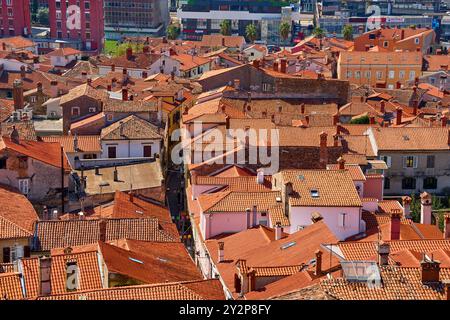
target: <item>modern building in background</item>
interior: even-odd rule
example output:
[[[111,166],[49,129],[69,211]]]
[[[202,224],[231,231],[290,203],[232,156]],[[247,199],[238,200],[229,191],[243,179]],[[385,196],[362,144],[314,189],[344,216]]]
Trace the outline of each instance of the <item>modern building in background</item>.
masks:
[[[170,20],[169,13],[169,4],[168,0],[104,0],[104,13],[105,35],[106,39],[119,39],[123,36],[129,36],[150,35],[159,36],[163,35]]]
[[[279,42],[279,28],[281,21],[298,22],[302,20],[310,20],[312,25],[312,14],[305,15],[301,13],[298,5],[290,5],[289,1],[274,1],[240,0],[231,1],[223,0],[193,0],[182,3],[177,12],[177,16],[181,19],[182,29],[182,37],[185,39],[196,40],[200,40],[203,35],[214,34],[220,33],[220,25],[222,21],[227,19],[231,21],[231,35],[237,35],[246,36],[246,27],[250,24],[254,24],[257,26],[258,40],[265,42],[269,44]]]
[[[30,0],[0,0],[0,37],[19,36],[29,36],[31,33],[30,3]]]
[[[60,47],[69,46],[88,53],[97,53],[101,52],[103,45],[104,32],[103,9],[103,1],[95,0],[49,0],[50,37],[60,44]]]

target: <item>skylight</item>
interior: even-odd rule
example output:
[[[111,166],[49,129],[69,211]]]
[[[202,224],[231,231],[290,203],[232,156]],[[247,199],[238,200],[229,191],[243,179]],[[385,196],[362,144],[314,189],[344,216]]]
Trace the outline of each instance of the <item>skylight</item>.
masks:
[[[287,243],[281,246],[280,249],[284,250],[294,246],[296,245],[296,242],[294,241]]]
[[[158,260],[165,263],[169,262],[170,261],[164,258],[158,257],[157,258]]]
[[[314,198],[318,198],[319,196],[319,191],[317,189],[313,189],[309,192],[311,192],[311,197]]]
[[[142,264],[144,264],[143,261],[130,257],[129,256],[129,260],[130,260],[137,263]]]

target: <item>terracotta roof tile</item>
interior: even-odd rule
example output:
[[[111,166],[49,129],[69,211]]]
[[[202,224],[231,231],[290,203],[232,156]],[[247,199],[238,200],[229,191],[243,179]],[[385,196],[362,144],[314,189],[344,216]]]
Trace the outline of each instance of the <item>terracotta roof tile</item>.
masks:
[[[149,122],[142,119],[134,115],[131,115],[102,129],[101,134],[101,140],[110,140],[149,139],[161,139],[162,137],[157,127]]]
[[[450,150],[450,146],[448,143],[449,130],[447,128],[431,127],[420,127],[386,128],[381,128],[371,129],[375,138],[378,151],[392,150],[396,151],[405,150]]]
[[[19,300],[24,299],[24,294],[22,289],[21,282],[20,274],[16,273],[0,273],[0,300]]]
[[[15,234],[28,237],[33,232],[35,223],[39,218],[34,208],[27,198],[17,190],[8,186],[0,185],[0,203],[2,204],[0,207],[0,217],[3,218],[2,223],[5,228],[0,228],[0,234],[2,238],[6,235],[2,231],[10,230],[6,233],[13,232],[8,235],[10,236]]]
[[[69,153],[75,152],[100,152],[101,150],[100,140],[100,136],[96,135],[83,135],[77,136],[78,144],[78,149],[79,150],[75,151],[74,147],[74,143],[75,135],[69,135],[65,136],[46,136],[42,137],[44,142],[59,142],[63,147],[65,152],[71,152]]]

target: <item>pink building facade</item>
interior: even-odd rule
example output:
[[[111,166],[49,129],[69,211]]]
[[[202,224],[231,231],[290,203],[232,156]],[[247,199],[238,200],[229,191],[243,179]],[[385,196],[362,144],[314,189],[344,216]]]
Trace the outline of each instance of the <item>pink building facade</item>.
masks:
[[[27,36],[31,35],[31,27],[30,4],[30,0],[0,0],[0,20],[0,37],[23,36]]]

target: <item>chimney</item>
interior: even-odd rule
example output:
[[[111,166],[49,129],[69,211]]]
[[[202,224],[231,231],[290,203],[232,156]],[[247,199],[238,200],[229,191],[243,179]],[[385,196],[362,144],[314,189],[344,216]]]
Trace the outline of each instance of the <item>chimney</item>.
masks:
[[[87,79],[87,83],[90,87],[92,84],[92,79],[90,78]]]
[[[14,109],[16,110],[23,109],[24,107],[24,101],[23,88],[23,84],[22,80],[18,79],[15,79],[13,83],[13,91]]]
[[[98,166],[95,166],[95,175],[100,175],[99,168]]]
[[[43,296],[49,296],[51,293],[51,257],[45,257],[45,256],[39,258],[40,287],[40,295]]]
[[[132,202],[134,201],[134,195],[132,190],[130,190],[129,193],[129,201]]]
[[[322,274],[322,255],[323,255],[322,251],[318,250],[316,251],[315,252],[315,256],[316,260],[315,267],[314,275],[319,276]]]
[[[223,35],[221,39],[222,47],[223,47],[227,46],[225,44],[225,38]]]
[[[396,89],[401,89],[401,83],[402,82],[398,81],[396,83]]]
[[[433,283],[439,282],[440,265],[440,261],[428,260],[424,253],[423,260],[420,262],[421,266],[421,273],[422,283],[424,284],[432,282]]]
[[[333,124],[334,126],[338,124],[339,123],[339,119],[340,117],[338,113],[337,113],[333,115]]]
[[[333,137],[333,145],[334,147],[338,147],[339,145],[339,136],[338,134],[334,134]]]
[[[58,82],[56,80],[52,80],[50,83],[51,87],[51,97],[53,98],[58,96]]]
[[[78,152],[79,148],[78,147],[78,137],[76,133],[75,133],[74,137],[73,142],[74,151],[77,152]]]
[[[421,219],[420,223],[422,224],[426,224],[430,225],[431,224],[432,206],[432,198],[430,194],[426,192],[424,192],[420,194],[421,204]]]
[[[124,101],[128,101],[128,89],[125,87],[123,87],[122,90],[122,100]]]
[[[407,196],[403,196],[402,199],[403,211],[405,218],[411,218],[410,207],[411,201],[412,201],[411,197]]]
[[[6,45],[6,43],[4,42],[2,42],[2,50],[5,51],[7,50]]]
[[[16,144],[20,144],[20,140],[18,131],[15,126],[16,125],[13,125],[13,129],[10,135],[10,138],[12,142]]]
[[[117,182],[119,181],[118,176],[117,166],[116,168],[115,166],[114,171],[114,181]]]
[[[123,68],[122,71],[124,79],[125,78],[129,75],[128,74],[127,68]]]
[[[282,229],[281,224],[280,222],[276,222],[275,229],[274,227],[275,231],[275,240],[280,240],[282,237]]]
[[[238,79],[234,79],[234,89],[239,90],[240,88],[240,80]]]
[[[320,155],[319,160],[323,168],[325,168],[328,162],[327,140],[327,138],[328,136],[326,132],[321,132],[320,135]]]
[[[259,168],[257,171],[257,183],[261,185],[264,183],[264,172],[262,168]]]
[[[116,78],[112,78],[111,83],[113,89],[116,85],[117,79]]]
[[[278,62],[274,61],[273,64],[273,71],[278,71]]]
[[[442,116],[441,121],[442,128],[443,126],[444,128],[447,127],[447,123],[448,121],[447,116]]]
[[[403,28],[401,31],[401,39],[402,41],[405,37],[405,31]]]
[[[81,74],[82,76],[82,80],[85,81],[87,80],[87,72],[83,71]]]
[[[106,237],[107,225],[107,221],[105,219],[101,218],[99,224],[99,241],[104,242],[106,242]]]
[[[286,59],[281,59],[280,62],[280,72],[282,73],[286,73],[287,71],[287,63]]]
[[[21,79],[24,79],[26,76],[26,69],[24,65],[23,65],[20,67]]]
[[[112,64],[111,67],[111,72],[115,72],[115,64]]]
[[[286,216],[289,214],[289,199],[290,197],[293,193],[293,186],[292,182],[285,182],[282,188],[282,199],[284,206],[284,212]]]
[[[107,91],[112,91],[112,85],[108,84],[110,85],[107,85]]]
[[[143,46],[143,53],[144,53],[148,54],[150,50],[149,51],[149,46],[145,45],[147,46]]]
[[[450,213],[446,213],[448,214],[444,214],[444,231],[443,233],[444,239],[450,239]]]
[[[221,241],[219,242],[218,243],[218,263],[220,263],[224,261],[224,243],[225,242]]]
[[[38,93],[42,93],[43,91],[43,87],[41,82],[37,82],[37,89]]]
[[[445,300],[449,301],[450,299],[450,280],[446,279],[447,280],[443,280],[442,282],[444,286],[444,300]]]
[[[122,121],[120,121],[119,124],[120,125],[119,128],[120,136],[123,137],[124,135],[123,126],[124,122]]]
[[[390,244],[382,241],[380,241],[377,246],[378,256],[378,263],[380,266],[384,266],[389,264],[389,258],[390,248]]]
[[[346,161],[341,157],[339,157],[337,161],[339,166],[339,170],[345,170],[345,163]]]
[[[148,77],[148,73],[145,71],[143,71],[142,74],[142,78],[145,79]]]
[[[373,125],[375,124],[375,116],[370,116],[369,119],[370,124]]]
[[[126,58],[127,60],[131,60],[133,53],[133,51],[131,47],[128,47],[126,50]]]
[[[415,117],[418,113],[418,100],[417,102],[416,97],[412,102],[413,111],[413,115],[415,115]]]
[[[305,115],[304,119],[305,118],[306,125],[309,126],[310,119],[309,115]]]
[[[260,67],[260,63],[258,59],[253,60],[253,63],[252,63],[255,68],[259,68]]]
[[[383,99],[380,103],[380,111],[383,115],[385,112],[385,102]]]
[[[401,107],[397,107],[396,110],[396,125],[401,125],[402,121],[402,115],[403,109]]]
[[[305,105],[303,102],[301,105],[301,113],[304,114],[305,112]]]
[[[399,209],[393,209],[392,214],[391,212],[390,232],[390,240],[399,240],[400,238],[400,232],[401,210]]]

